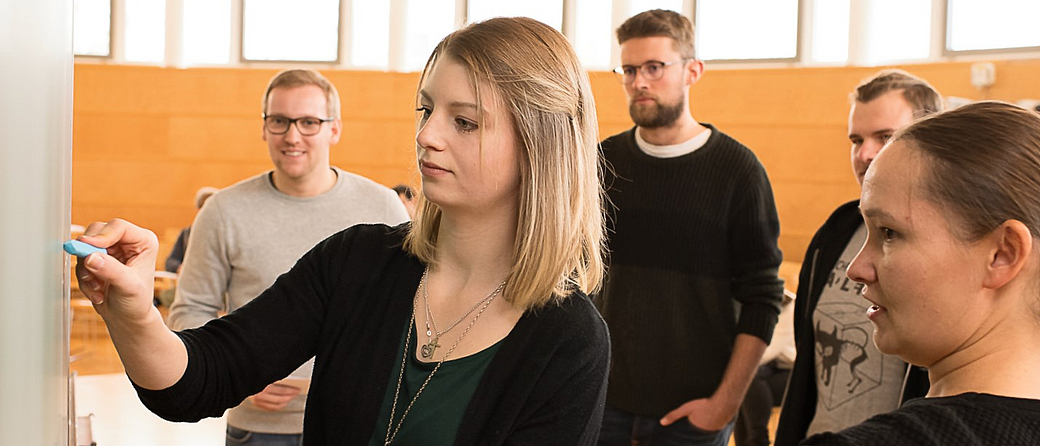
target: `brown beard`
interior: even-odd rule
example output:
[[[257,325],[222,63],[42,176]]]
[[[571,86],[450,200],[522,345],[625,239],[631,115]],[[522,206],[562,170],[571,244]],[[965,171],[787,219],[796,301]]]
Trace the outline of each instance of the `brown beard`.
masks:
[[[657,128],[670,126],[678,120],[682,113],[684,108],[681,100],[673,105],[665,105],[655,101],[651,107],[645,108],[638,107],[634,102],[639,97],[631,99],[629,107],[629,113],[635,124],[640,127],[647,128]]]

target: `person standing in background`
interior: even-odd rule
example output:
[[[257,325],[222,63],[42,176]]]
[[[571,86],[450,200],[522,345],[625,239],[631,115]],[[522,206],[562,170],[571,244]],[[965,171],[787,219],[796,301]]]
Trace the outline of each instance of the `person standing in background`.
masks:
[[[808,436],[820,432],[836,431],[855,425],[877,414],[896,410],[905,400],[926,395],[928,387],[926,371],[909,365],[897,357],[883,354],[874,345],[866,310],[869,305],[862,297],[863,286],[852,282],[846,275],[847,266],[863,245],[868,234],[856,199],[839,207],[815,234],[806,252],[800,273],[794,315],[796,358],[786,390],[775,440],[776,446],[793,446]],[[938,92],[924,80],[900,70],[884,70],[863,81],[852,93],[848,125],[851,165],[856,180],[861,186],[868,167],[896,131],[920,118],[943,110],[943,101]]]
[[[599,445],[607,446],[631,445],[640,442],[657,445],[727,445],[737,413],[777,321],[784,286],[776,274],[782,259],[777,244],[779,224],[770,184],[763,166],[749,149],[710,124],[697,123],[690,111],[689,90],[703,75],[703,64],[694,54],[693,27],[688,19],[672,11],[650,10],[630,18],[617,29],[622,66],[616,69],[629,101],[629,113],[637,126],[601,142],[605,160],[605,187],[615,212],[608,216],[610,264],[604,290],[596,303],[611,331],[613,361],[609,380],[607,404]]]
[[[394,225],[408,220],[408,215],[393,191],[368,179],[329,165],[330,147],[339,141],[341,129],[339,96],[334,86],[321,74],[312,70],[285,70],[272,78],[263,96],[263,133],[274,168],[222,190],[211,198],[195,219],[175,297],[167,321],[170,328],[177,330],[199,327],[221,314],[240,308],[273,284],[276,278],[290,269],[302,255],[326,237],[360,223],[384,223]],[[228,412],[227,444],[294,445],[301,441],[306,396],[299,387],[274,383]],[[313,361],[309,361],[291,375],[305,381],[310,378]]]

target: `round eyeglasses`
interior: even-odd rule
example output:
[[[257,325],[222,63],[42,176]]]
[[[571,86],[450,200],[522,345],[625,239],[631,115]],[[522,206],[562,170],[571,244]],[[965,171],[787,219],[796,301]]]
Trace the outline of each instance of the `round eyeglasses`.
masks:
[[[312,136],[316,134],[321,130],[322,124],[334,121],[334,118],[324,118],[310,117],[306,116],[292,119],[287,117],[276,115],[265,115],[263,117],[265,129],[272,134],[279,135],[287,133],[291,125],[295,124],[299,133],[304,136]]]
[[[665,68],[669,66],[687,61],[688,59],[682,59],[670,62],[664,62],[651,60],[639,65],[624,65],[614,68],[612,71],[618,75],[621,81],[625,84],[631,83],[636,79],[637,73],[642,75],[644,79],[651,81],[660,79],[663,75]]]

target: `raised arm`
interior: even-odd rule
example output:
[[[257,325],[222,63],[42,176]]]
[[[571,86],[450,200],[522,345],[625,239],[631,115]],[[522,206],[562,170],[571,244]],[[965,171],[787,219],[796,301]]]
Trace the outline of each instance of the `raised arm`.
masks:
[[[159,312],[153,305],[154,273],[158,242],[154,233],[123,220],[116,219],[105,223],[96,222],[88,226],[80,240],[95,246],[107,248],[107,253],[93,253],[77,264],[76,271],[83,292],[106,323],[109,333],[127,373],[132,381],[143,388],[155,390],[167,388],[176,383],[184,373],[187,363],[187,352],[181,340],[166,327]]]

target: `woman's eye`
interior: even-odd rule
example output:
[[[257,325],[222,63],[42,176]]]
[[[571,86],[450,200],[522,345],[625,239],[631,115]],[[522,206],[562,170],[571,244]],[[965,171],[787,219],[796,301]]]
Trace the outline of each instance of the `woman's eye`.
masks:
[[[416,109],[416,110],[420,115],[420,119],[423,121],[427,120],[432,113],[432,109],[429,107],[425,106],[421,106]]]
[[[882,227],[880,229],[886,241],[894,239],[897,235],[897,234],[894,230],[887,228]]]
[[[478,127],[476,123],[472,121],[462,118],[456,118],[455,122],[459,129],[464,132],[471,132],[477,129]]]

